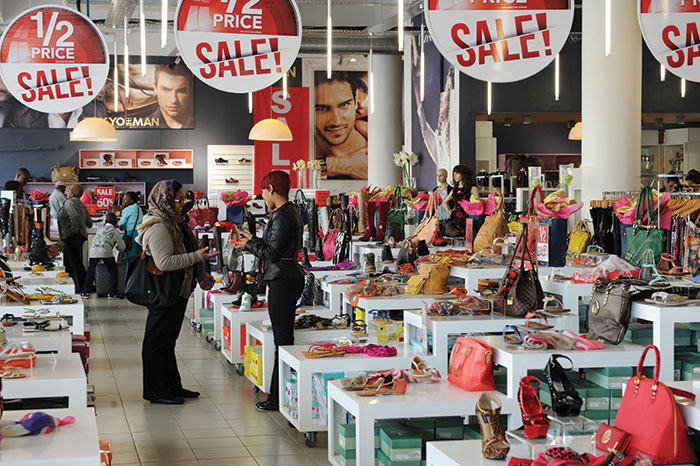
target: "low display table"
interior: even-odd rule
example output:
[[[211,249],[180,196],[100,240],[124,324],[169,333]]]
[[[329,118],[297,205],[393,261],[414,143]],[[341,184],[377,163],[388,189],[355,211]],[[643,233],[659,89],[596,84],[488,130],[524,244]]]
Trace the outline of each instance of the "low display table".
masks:
[[[486,265],[479,267],[455,266],[450,266],[450,276],[460,278],[464,280],[464,286],[469,294],[475,294],[478,287],[478,281],[486,279],[502,279],[505,273],[506,266],[500,265]]]
[[[668,386],[693,393],[696,395],[696,400],[691,400],[684,397],[676,397],[676,400],[684,420],[687,426],[696,430],[700,430],[700,397],[700,386],[697,382],[689,381],[677,381],[673,382],[663,382]]]
[[[404,310],[421,309],[423,303],[430,305],[437,301],[456,299],[454,295],[445,295],[405,294],[398,294],[400,295],[385,296],[359,297],[356,307],[363,309],[368,312],[374,309],[381,310]],[[347,298],[348,297],[344,297],[344,302],[349,314],[354,315],[349,312],[352,307]]]
[[[560,281],[558,280],[553,280],[548,277],[540,277],[541,284],[544,292],[550,294],[561,296],[562,303],[564,309],[570,309],[572,313],[578,316],[580,302],[587,303],[590,299],[593,289],[593,284],[587,283],[576,283],[569,280]],[[578,319],[576,330],[578,334]]]
[[[25,332],[21,321],[15,325],[10,327],[3,327],[8,343],[13,344],[19,344],[24,341],[28,341],[39,353],[57,353],[62,356],[71,354],[72,350],[72,340],[70,332],[68,329],[57,331],[43,331]]]
[[[72,298],[78,301],[72,304],[57,304],[47,305],[41,304],[37,301],[34,301],[29,305],[20,304],[16,302],[8,302],[0,298],[0,314],[11,313],[18,317],[23,315],[24,311],[31,310],[49,309],[49,317],[54,316],[58,313],[63,316],[72,318],[72,333],[76,335],[84,335],[85,329],[85,307],[82,298],[78,295],[68,295]]]
[[[328,384],[328,450],[329,460],[333,465],[340,466],[341,462],[336,441],[338,434],[338,424],[345,423],[347,419],[343,412],[351,413],[356,419],[356,465],[374,465],[374,421],[384,419],[465,416],[475,415],[477,402],[483,392],[470,392],[448,383],[444,376],[441,382],[433,384],[408,384],[405,395],[392,395],[380,397],[362,397],[342,389],[339,381],[331,380]],[[502,414],[511,416],[520,412],[517,401],[498,392],[494,392],[502,402]]]
[[[49,409],[41,410],[55,417],[62,418],[70,416],[76,418],[73,424],[62,426],[50,434],[12,438],[3,438],[0,453],[0,465],[9,466],[100,466],[101,462],[98,435],[94,408],[70,408],[68,409]],[[18,420],[26,414],[25,409],[16,411],[4,411],[2,420]]]
[[[66,355],[37,355],[36,366],[30,369],[20,369],[27,377],[16,379],[4,379],[2,395],[6,399],[17,398],[26,399],[35,398],[68,397],[68,408],[85,408],[87,404],[87,386],[86,377],[80,357],[77,353]]]
[[[348,284],[330,283],[324,280],[321,284],[321,288],[324,294],[324,305],[337,313],[341,313],[343,310],[343,299],[345,291],[355,284],[352,283]],[[336,277],[333,277],[334,280]]]

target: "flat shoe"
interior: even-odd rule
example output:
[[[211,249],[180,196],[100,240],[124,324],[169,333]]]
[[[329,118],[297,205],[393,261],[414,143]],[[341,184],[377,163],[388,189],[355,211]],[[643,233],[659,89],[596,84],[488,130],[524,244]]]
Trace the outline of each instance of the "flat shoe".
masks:
[[[195,391],[188,390],[183,388],[183,389],[175,393],[177,397],[188,398],[198,398],[200,395],[200,393]]]
[[[277,405],[269,403],[270,402],[266,401],[264,402],[259,402],[255,405],[257,410],[263,412],[279,411],[279,408]]]
[[[176,405],[181,405],[185,403],[185,399],[181,397],[177,396],[169,396],[171,397],[166,397],[157,399],[155,400],[151,400],[152,405],[153,404],[157,404]]]

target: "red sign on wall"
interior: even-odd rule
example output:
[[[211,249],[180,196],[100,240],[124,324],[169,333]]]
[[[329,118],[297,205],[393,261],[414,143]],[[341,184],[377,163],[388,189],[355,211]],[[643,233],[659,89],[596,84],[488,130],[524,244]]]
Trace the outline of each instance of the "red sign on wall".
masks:
[[[114,204],[115,194],[115,190],[114,186],[109,186],[107,187],[96,187],[95,190],[96,198],[97,202],[96,203],[97,209],[102,210],[107,210]]]
[[[291,170],[294,163],[298,160],[308,161],[309,157],[309,89],[301,87],[288,88],[288,98],[284,100],[282,88],[273,87],[254,93],[254,119],[255,123],[264,119],[271,118],[279,119],[288,125],[293,135],[293,141],[280,142],[255,141],[255,159],[254,194],[260,194],[259,183],[263,176],[273,170],[282,170],[290,173],[292,190],[297,188],[297,180],[296,173]]]

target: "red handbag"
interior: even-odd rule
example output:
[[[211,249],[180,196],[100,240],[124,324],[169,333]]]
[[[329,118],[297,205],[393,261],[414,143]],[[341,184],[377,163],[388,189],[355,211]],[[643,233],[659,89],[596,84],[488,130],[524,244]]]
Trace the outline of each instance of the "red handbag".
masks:
[[[453,384],[467,391],[486,391],[495,390],[495,386],[493,370],[492,348],[487,344],[481,340],[471,337],[458,337],[451,353],[448,371],[448,381]]]
[[[218,220],[218,214],[219,210],[218,207],[210,207],[208,199],[206,195],[203,195],[200,199],[196,200],[193,208],[188,212],[188,216],[190,219],[190,227],[193,228],[197,226],[203,227],[204,225],[209,224],[212,228]]]
[[[637,369],[636,375],[629,380],[614,424],[615,428],[631,435],[631,440],[626,452],[629,456],[642,455],[649,456],[653,464],[660,465],[695,463],[695,456],[687,434],[687,428],[675,400],[674,393],[692,399],[696,398],[694,394],[670,388],[659,381],[660,365],[660,356],[658,348],[653,345],[647,345],[642,354]],[[642,376],[642,368],[646,354],[649,349],[653,349],[656,357],[654,380]]]
[[[527,214],[519,219],[519,222],[528,225],[527,248],[531,256],[532,262],[536,262],[537,246],[537,236],[539,219],[535,209],[536,200],[536,196],[539,192],[540,201],[544,202],[544,195],[540,186],[536,186],[531,192]],[[517,249],[516,258],[522,258],[522,245]]]

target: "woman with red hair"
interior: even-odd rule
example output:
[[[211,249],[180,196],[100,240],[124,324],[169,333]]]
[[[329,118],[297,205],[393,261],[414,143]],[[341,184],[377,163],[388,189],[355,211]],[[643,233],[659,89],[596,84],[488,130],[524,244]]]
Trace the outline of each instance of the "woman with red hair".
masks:
[[[264,280],[268,282],[268,310],[272,326],[275,344],[275,354],[274,367],[267,401],[257,403],[256,408],[261,411],[274,411],[279,409],[279,403],[277,349],[281,346],[294,345],[294,324],[296,304],[303,290],[305,273],[297,261],[297,253],[301,248],[303,228],[302,220],[294,205],[289,200],[290,179],[288,173],[277,170],[269,173],[263,177],[260,183],[263,198],[272,214],[261,239],[242,231],[243,239],[235,243],[236,249],[244,249],[263,260]]]

